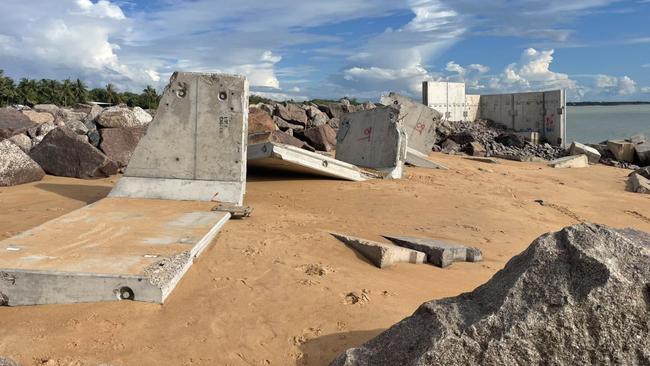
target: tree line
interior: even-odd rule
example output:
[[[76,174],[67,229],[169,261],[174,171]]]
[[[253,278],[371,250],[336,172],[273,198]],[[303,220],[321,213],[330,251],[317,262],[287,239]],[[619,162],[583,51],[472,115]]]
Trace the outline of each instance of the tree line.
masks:
[[[32,106],[39,104],[55,104],[59,106],[73,106],[79,103],[98,102],[108,103],[114,105],[124,103],[131,107],[138,106],[145,109],[156,109],[161,97],[152,86],[148,86],[139,94],[128,92],[119,92],[113,84],[109,84],[102,88],[89,89],[84,81],[78,79],[74,80],[68,79],[61,81],[49,79],[42,79],[38,80],[23,78],[16,83],[13,79],[5,75],[3,70],[0,70],[0,106],[4,107],[17,104]]]

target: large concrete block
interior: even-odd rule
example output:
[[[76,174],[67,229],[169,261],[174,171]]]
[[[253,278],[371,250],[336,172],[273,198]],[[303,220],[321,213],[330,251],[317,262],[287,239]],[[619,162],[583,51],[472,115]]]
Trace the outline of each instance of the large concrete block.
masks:
[[[403,167],[407,153],[407,136],[399,119],[399,110],[389,106],[351,113],[344,115],[341,121],[337,137],[336,159],[355,165],[378,170],[386,173],[387,177],[398,179],[402,177]]]
[[[573,142],[568,152],[572,155],[582,155],[582,154],[586,155],[590,164],[598,164],[601,158],[601,154],[595,148],[582,144],[578,142]]]
[[[242,205],[245,188],[248,108],[248,81],[242,76],[178,72],[173,74],[165,91],[154,119],[149,125],[147,133],[136,147],[125,174],[110,195],[114,197],[126,197],[183,200],[218,201]]]
[[[582,154],[580,155],[575,155],[561,158],[553,160],[548,163],[549,166],[555,168],[585,168],[589,166],[589,162],[587,156],[587,155]]]
[[[607,142],[608,149],[614,154],[615,158],[619,161],[630,162],[631,164],[634,160],[634,152],[635,154],[634,144],[626,141],[618,140],[611,140]]]
[[[436,132],[437,122],[442,118],[442,114],[420,103],[415,102],[407,97],[395,93],[391,93],[381,98],[381,103],[388,106],[392,106],[399,110],[399,119],[404,127],[408,137],[408,147],[425,154],[430,154],[436,141]]]
[[[399,246],[423,252],[427,255],[428,262],[443,268],[448,266],[455,262],[475,262],[482,261],[482,252],[477,248],[472,248],[465,246],[440,240],[425,238],[406,237],[400,236],[383,236],[387,239]]]
[[[204,202],[187,202],[114,198],[107,198],[0,242],[0,304],[8,306],[128,300],[163,303],[195,260],[211,242],[230,217],[229,213],[211,211],[212,203]]]
[[[372,241],[335,233],[330,233],[335,237],[342,242],[356,250],[379,268],[384,268],[399,262],[404,262],[416,264],[426,263],[427,259],[426,254],[422,252],[389,244]]]

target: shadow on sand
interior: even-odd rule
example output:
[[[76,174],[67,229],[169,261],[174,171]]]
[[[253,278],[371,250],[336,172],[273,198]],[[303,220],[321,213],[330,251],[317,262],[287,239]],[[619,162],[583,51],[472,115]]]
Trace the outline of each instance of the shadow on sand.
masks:
[[[56,184],[52,183],[38,183],[34,187],[68,198],[79,201],[83,201],[87,204],[93,203],[101,199],[106,197],[111,190],[111,187],[91,185]]]
[[[367,331],[355,331],[338,333],[322,336],[317,338],[311,339],[299,346],[300,350],[303,354],[303,358],[297,361],[295,365],[322,366],[327,366],[340,354],[350,348],[357,347],[375,337],[386,329],[378,329]]]

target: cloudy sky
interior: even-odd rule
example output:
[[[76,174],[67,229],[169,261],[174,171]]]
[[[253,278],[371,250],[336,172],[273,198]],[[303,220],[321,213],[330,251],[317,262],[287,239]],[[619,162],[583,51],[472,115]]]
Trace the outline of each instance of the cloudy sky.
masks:
[[[650,100],[650,0],[326,0],[21,0],[0,0],[0,68],[14,78],[83,78],[93,87],[113,83],[123,90],[139,90],[149,84],[161,89],[174,70],[240,73],[247,75],[255,93],[278,98],[307,98],[353,96],[363,99],[375,99],[384,92],[397,91],[419,97],[422,80],[466,81],[469,92],[483,93],[566,88],[572,100]]]

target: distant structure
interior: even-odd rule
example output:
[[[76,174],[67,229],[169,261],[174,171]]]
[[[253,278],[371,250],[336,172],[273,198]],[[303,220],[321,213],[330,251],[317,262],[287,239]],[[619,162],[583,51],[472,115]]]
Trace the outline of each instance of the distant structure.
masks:
[[[546,141],[553,145],[566,147],[566,90],[559,90],[519,93],[484,95],[466,95],[464,83],[442,82],[434,82],[424,81],[422,88],[423,103],[443,114],[443,120],[454,121],[473,121],[477,119],[488,119],[502,124],[518,132],[525,133],[529,136],[534,135],[541,141]]]

